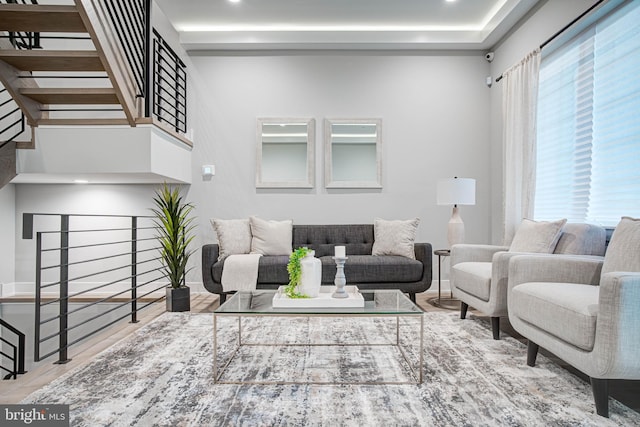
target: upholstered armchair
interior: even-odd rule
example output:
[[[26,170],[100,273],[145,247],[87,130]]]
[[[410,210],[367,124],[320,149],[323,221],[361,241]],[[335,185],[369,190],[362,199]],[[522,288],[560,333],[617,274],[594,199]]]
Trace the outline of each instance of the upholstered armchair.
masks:
[[[451,250],[450,284],[454,296],[462,301],[460,316],[464,320],[469,306],[473,307],[491,318],[493,339],[500,339],[500,317],[507,316],[507,293],[509,262],[512,257],[526,253],[544,253],[548,256],[555,254],[593,255],[598,256],[604,255],[606,240],[606,231],[598,225],[573,223],[565,224],[566,220],[546,223],[525,220],[518,230],[510,247],[502,246],[463,244],[454,245]]]
[[[590,377],[597,413],[608,417],[608,379],[639,380],[640,375],[640,221],[624,217],[613,234],[604,260],[581,257],[542,257],[535,255],[521,255],[513,258],[509,265],[508,306],[509,320],[516,331],[528,339],[527,365],[534,366],[539,347],[543,347]]]

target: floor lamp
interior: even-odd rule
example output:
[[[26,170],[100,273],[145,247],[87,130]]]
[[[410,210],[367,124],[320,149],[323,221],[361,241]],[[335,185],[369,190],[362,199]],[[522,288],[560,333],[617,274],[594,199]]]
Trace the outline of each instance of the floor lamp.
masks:
[[[475,205],[475,179],[454,177],[452,178],[439,179],[437,185],[437,205],[453,205],[453,212],[448,224],[448,231],[447,233],[449,248],[455,244],[464,243],[465,237],[465,233],[464,224],[458,210],[458,205]]]

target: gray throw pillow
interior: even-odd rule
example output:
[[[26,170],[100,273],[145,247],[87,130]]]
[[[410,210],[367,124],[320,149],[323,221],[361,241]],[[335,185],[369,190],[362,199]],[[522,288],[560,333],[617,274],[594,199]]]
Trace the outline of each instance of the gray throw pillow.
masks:
[[[421,219],[417,218],[409,220],[385,220],[377,218],[374,221],[374,241],[372,251],[372,255],[397,255],[406,257],[411,259],[415,259],[415,253],[414,246],[417,228]]]
[[[545,253],[553,253],[556,246],[561,235],[563,227],[567,221],[566,219],[548,222],[549,221],[535,221],[524,218],[516,233],[511,244],[509,251],[514,252]]]
[[[276,221],[267,221],[251,215],[250,222],[252,236],[251,243],[251,253],[255,254],[270,255],[290,255],[292,251],[292,220]]]
[[[226,220],[213,218],[211,223],[217,235],[219,247],[219,255],[218,260],[221,260],[232,254],[246,254],[250,253],[252,236],[249,219],[238,219]]]

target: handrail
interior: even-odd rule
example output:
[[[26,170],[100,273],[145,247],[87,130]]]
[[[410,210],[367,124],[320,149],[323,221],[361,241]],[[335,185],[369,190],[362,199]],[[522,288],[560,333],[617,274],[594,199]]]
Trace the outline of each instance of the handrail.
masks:
[[[6,88],[2,87],[0,90],[0,108],[8,106],[9,111],[0,117],[0,149],[12,141],[25,131],[25,118],[24,114],[20,108],[15,102],[8,92]],[[14,119],[18,114],[18,120]]]
[[[164,267],[155,252],[159,250],[153,216],[23,213],[23,239],[33,239],[35,234],[36,245],[34,361],[39,361],[58,353],[58,363],[67,363],[69,347],[129,316],[132,323],[137,322],[137,312],[164,298],[155,296],[146,304],[139,306],[140,300],[166,287]],[[91,313],[81,321],[76,319],[75,313],[84,312],[97,304],[117,301],[116,305],[99,314]],[[73,299],[93,291],[100,291],[100,297],[76,307],[70,308],[69,304]],[[110,321],[102,317],[130,304],[129,311]],[[41,309],[46,306],[58,308],[57,313],[45,316]],[[35,218],[48,224],[48,229],[36,231]],[[52,299],[43,300],[43,290],[55,293]],[[58,338],[54,350],[48,351],[44,346],[51,346],[53,338]],[[101,276],[101,281],[83,282],[81,280]],[[91,330],[79,337],[81,326]],[[44,324],[49,332],[44,336]],[[51,328],[56,326],[57,320],[57,329],[51,333]],[[52,221],[60,222],[53,228]],[[87,224],[99,221],[101,225]]]
[[[171,126],[176,132],[182,133],[186,133],[186,67],[184,63],[175,52],[154,28],[153,30],[154,40],[153,75],[154,88],[153,93],[154,98],[153,107],[154,116],[161,122],[165,122]]]
[[[15,380],[18,374],[22,374],[26,373],[25,368],[25,334],[4,320],[0,318],[0,327],[4,327],[17,336],[18,341],[17,345],[6,339],[0,336],[0,341],[4,343],[12,348],[12,355],[7,354],[0,350],[0,355],[1,355],[9,359],[12,363],[13,367],[10,369],[0,365],[0,369],[9,373],[3,379],[10,379],[12,376]]]

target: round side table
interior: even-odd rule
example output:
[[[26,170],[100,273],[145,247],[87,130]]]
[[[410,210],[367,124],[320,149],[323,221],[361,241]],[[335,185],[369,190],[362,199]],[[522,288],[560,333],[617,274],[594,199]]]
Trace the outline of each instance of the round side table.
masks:
[[[460,308],[460,301],[453,297],[451,289],[450,292],[450,296],[443,298],[441,294],[441,270],[442,258],[450,256],[450,249],[441,249],[436,251],[435,249],[434,254],[438,256],[438,296],[429,299],[428,302],[433,305],[437,307],[446,309],[455,310]]]

